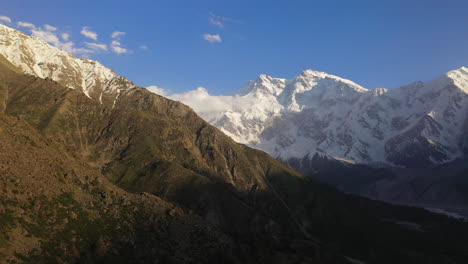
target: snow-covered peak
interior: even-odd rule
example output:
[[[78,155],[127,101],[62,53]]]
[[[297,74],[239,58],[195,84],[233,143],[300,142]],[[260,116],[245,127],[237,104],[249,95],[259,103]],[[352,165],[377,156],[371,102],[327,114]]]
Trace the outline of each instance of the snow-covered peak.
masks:
[[[311,82],[323,79],[329,79],[334,81],[343,83],[347,85],[351,88],[359,92],[367,92],[368,90],[350,80],[339,77],[325,72],[316,71],[309,69],[304,71],[295,78],[298,79],[302,79]]]
[[[327,73],[310,70],[306,70],[295,77],[286,81],[286,86],[284,90],[278,98],[281,104],[287,109],[291,111],[298,112],[304,109],[308,109],[320,107],[324,103],[338,100],[353,101],[361,94],[367,92],[368,90],[357,84],[349,80],[338,77]]]
[[[17,31],[17,30],[7,26],[3,24],[0,24],[0,28],[1,30],[12,31]]]
[[[446,76],[452,80],[453,80],[454,84],[466,93],[468,93],[468,68],[466,67],[462,67],[460,68],[455,70],[449,71],[450,72],[446,73]]]
[[[468,153],[468,140],[466,128],[468,127],[468,71],[466,66],[447,73],[429,82],[416,82],[397,88],[388,90],[383,88],[368,90],[349,80],[319,71],[307,70],[290,79],[280,79],[264,75],[249,83],[243,94],[236,95],[237,105],[248,101],[243,108],[229,111],[210,122],[239,142],[261,149],[282,160],[310,158],[314,152],[338,160],[346,160],[361,163],[373,163],[415,166],[447,162]],[[281,85],[275,86],[275,81]]]
[[[246,86],[237,93],[237,94],[241,96],[253,93],[259,93],[275,95],[279,95],[285,87],[285,79],[277,78],[264,74],[260,74],[258,78],[254,81],[249,81]]]
[[[83,91],[88,97],[102,100],[109,100],[113,101],[121,91],[135,87],[135,85],[124,77],[118,75],[112,70],[106,67],[97,61],[86,58],[78,58],[67,52],[51,45],[46,42],[41,38],[29,36],[17,30],[0,24],[0,54],[14,65],[25,73],[37,76],[41,78],[50,78],[69,88]]]

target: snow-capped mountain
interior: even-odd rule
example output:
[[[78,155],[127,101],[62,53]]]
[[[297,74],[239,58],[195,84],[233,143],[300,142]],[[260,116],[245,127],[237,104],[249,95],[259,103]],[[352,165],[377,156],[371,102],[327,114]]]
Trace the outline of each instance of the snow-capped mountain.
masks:
[[[99,62],[85,58],[78,58],[60,49],[50,45],[40,38],[36,37],[32,37],[12,28],[0,24],[0,54],[15,66],[25,73],[37,76],[41,78],[49,78],[69,88],[74,89],[81,90],[90,98],[98,99],[102,102],[107,101],[113,102],[121,91],[134,87],[136,86],[124,77],[118,75],[112,70],[104,66]]]
[[[276,78],[261,74],[256,81],[251,81],[234,96],[225,96],[218,103],[230,102],[230,108],[219,107],[214,111],[201,111],[194,103],[190,95],[180,101],[192,107],[206,120],[237,141],[261,149],[282,160],[307,159],[317,152],[341,160],[348,160],[359,163],[382,163],[407,166],[422,166],[446,162],[468,154],[468,68],[463,67],[449,72],[430,82],[417,82],[395,89],[380,89],[368,90],[353,82],[327,73],[308,70],[291,79]],[[21,71],[43,78],[49,78],[69,88],[83,91],[88,97],[105,102],[113,103],[121,92],[135,88],[133,83],[97,62],[86,58],[78,58],[39,39],[0,24],[0,54]],[[209,97],[206,90],[200,89],[205,93],[198,103],[203,103],[203,98]],[[180,100],[175,95],[170,98]]]
[[[465,155],[468,151],[468,68],[463,67],[449,72],[430,82],[417,82],[395,89],[380,89],[368,90],[351,81],[334,76],[326,73],[308,70],[291,79],[281,79],[262,75],[255,81],[250,82],[234,96],[240,104],[246,106],[241,109],[232,109],[216,114],[199,113],[207,120],[237,141],[261,149],[282,160],[310,158],[317,152],[341,159],[362,163],[381,163],[406,166],[422,166],[447,162]],[[191,101],[183,101],[189,105]]]

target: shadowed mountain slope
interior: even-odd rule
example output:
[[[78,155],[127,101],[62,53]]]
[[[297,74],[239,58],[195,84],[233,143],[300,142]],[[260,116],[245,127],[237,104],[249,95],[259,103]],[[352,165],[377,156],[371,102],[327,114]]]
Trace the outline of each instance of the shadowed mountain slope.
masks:
[[[175,211],[169,210],[169,216],[181,214],[187,217],[180,225],[191,226],[192,221],[202,221],[201,225],[214,231],[207,234],[200,230],[200,249],[187,248],[187,253],[180,253],[182,259],[169,259],[174,262],[193,262],[219,257],[230,262],[277,263],[347,263],[350,257],[374,263],[461,263],[466,257],[466,236],[448,238],[445,233],[466,234],[466,226],[459,222],[421,210],[389,205],[339,193],[318,184],[289,169],[263,152],[236,143],[219,131],[202,120],[187,106],[151,93],[142,88],[132,87],[121,93],[115,102],[103,102],[85,96],[82,92],[66,88],[54,81],[16,73],[3,63],[0,69],[0,109],[5,117],[1,124],[6,128],[14,127],[7,122],[18,118],[26,129],[20,129],[12,135],[32,130],[43,142],[38,151],[50,152],[58,158],[61,165],[42,169],[47,178],[31,180],[23,170],[11,174],[10,178],[27,178],[31,181],[48,182],[47,189],[55,190],[56,194],[45,193],[48,200],[65,194],[72,197],[79,195],[88,196],[93,204],[109,195],[91,188],[86,194],[86,183],[71,185],[59,193],[53,182],[49,177],[74,164],[93,172],[91,179],[101,179],[103,187],[115,190],[115,200],[122,196],[136,197],[113,186],[107,179],[130,193],[148,192],[168,202],[149,195],[137,199],[161,201],[154,208],[143,203],[132,208],[117,204],[112,206],[113,210],[129,215],[119,222],[128,222],[132,228],[143,228],[143,234],[133,230],[129,231],[143,246],[133,245],[133,250],[125,251],[111,242],[112,256],[134,258],[144,263],[147,258],[164,260],[167,252],[157,249],[152,254],[152,243],[186,243],[198,243],[170,233],[162,237],[133,218],[144,222],[152,216],[131,214],[140,210],[161,216],[176,204]],[[45,164],[40,158],[51,156],[22,148],[29,140],[24,139],[9,148],[20,151],[14,155],[6,148],[1,148],[12,167],[34,171],[35,165],[27,162]],[[109,239],[87,238],[89,248],[99,248],[109,240],[119,241],[125,233],[117,229],[114,215],[107,217],[105,207],[90,209],[97,211],[104,219],[98,230],[110,230]],[[37,234],[43,241],[29,248],[41,248],[44,241],[55,241],[49,250],[58,250],[68,257],[83,258],[88,252],[64,251],[62,237],[48,239]],[[10,224],[3,234],[12,234],[16,225],[27,230],[27,223],[7,217]],[[60,263],[57,257],[43,250],[22,252],[28,256],[40,255],[40,260],[49,257]],[[31,217],[35,226],[49,228],[53,220]],[[14,251],[18,251],[18,239],[10,235],[5,237],[5,241]],[[44,209],[44,213],[59,210],[62,205],[54,203]],[[42,194],[39,187],[28,191],[39,198]],[[220,249],[231,248],[232,252],[219,255]],[[83,218],[84,225],[92,224],[94,220]],[[203,244],[214,245],[212,250],[204,250]],[[5,192],[14,191],[14,184],[5,188]],[[88,262],[96,262],[95,256],[93,252]],[[1,141],[14,144],[8,137]],[[18,210],[19,205],[11,205],[12,210]],[[11,200],[3,198],[2,203],[8,204]],[[154,240],[145,240],[150,233]],[[74,215],[67,211],[60,214]],[[32,213],[26,206],[25,212]],[[6,251],[7,256],[15,255]]]

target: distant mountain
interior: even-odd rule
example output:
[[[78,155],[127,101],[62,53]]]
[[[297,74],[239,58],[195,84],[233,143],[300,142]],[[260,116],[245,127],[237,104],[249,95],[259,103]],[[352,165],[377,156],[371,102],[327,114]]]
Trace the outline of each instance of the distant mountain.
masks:
[[[78,59],[27,35],[2,26],[0,33],[0,199],[0,262],[15,263],[335,263],[464,263],[467,257],[468,227],[466,223],[416,208],[391,205],[343,193],[323,185],[287,167],[264,152],[237,143],[203,120],[187,106],[152,93],[88,59]],[[81,62],[89,66],[78,67]]]
[[[364,164],[385,164],[389,166],[424,167],[448,162],[468,154],[468,68],[463,67],[449,72],[430,82],[417,82],[392,90],[382,89],[368,90],[351,81],[325,73],[308,70],[291,79],[281,79],[263,75],[251,82],[234,96],[236,103],[243,106],[216,113],[208,113],[198,112],[201,116],[237,141],[265,151],[281,160],[310,158],[317,152],[336,158]],[[190,98],[182,102],[191,105]]]
[[[351,81],[325,73],[308,70],[291,79],[283,79],[261,75],[232,96],[211,96],[205,91],[198,96],[178,95],[170,97],[192,106],[206,120],[237,141],[265,151],[282,162],[304,174],[337,187],[341,190],[388,202],[426,207],[441,208],[468,215],[467,197],[468,189],[464,188],[463,178],[468,176],[466,162],[468,151],[468,68],[463,67],[447,73],[429,82],[417,82],[398,88],[368,90]],[[212,101],[227,103],[227,107],[204,108]]]

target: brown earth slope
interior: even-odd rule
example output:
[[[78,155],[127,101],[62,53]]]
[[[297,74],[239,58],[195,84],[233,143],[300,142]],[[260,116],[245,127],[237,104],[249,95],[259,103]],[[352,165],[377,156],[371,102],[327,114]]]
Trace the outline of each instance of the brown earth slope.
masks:
[[[146,263],[153,259],[159,259],[165,262],[178,263],[193,261],[201,262],[214,261],[227,249],[233,247],[229,238],[197,217],[169,203],[149,194],[130,194],[114,186],[96,170],[67,157],[26,122],[0,113],[0,190],[1,194],[0,207],[0,263],[73,263],[77,262]]]

